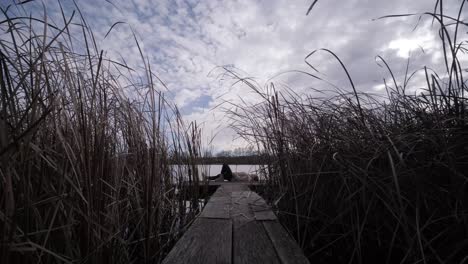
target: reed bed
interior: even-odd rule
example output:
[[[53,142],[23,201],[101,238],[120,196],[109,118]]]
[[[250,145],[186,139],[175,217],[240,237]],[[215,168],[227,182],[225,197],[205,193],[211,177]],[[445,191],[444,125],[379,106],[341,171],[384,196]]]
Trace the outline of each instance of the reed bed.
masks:
[[[108,57],[104,51],[99,49],[92,31],[78,8],[69,17],[62,11],[63,22],[54,25],[44,12],[43,18],[21,14],[21,8],[10,7],[1,9],[0,30],[0,203],[1,263],[147,263],[161,260],[199,210],[197,193],[189,194],[178,191],[187,179],[188,166],[192,167],[188,180],[195,185],[199,183],[194,161],[200,154],[200,128],[195,124],[185,125],[175,106],[167,101],[159,89],[162,85],[152,71],[147,59],[140,50],[144,67],[142,73]],[[135,46],[140,46],[135,37]]]
[[[459,59],[460,55],[467,52],[467,41],[458,41],[468,28],[467,23],[461,19],[466,1],[462,2],[458,17],[443,13],[443,0],[438,0],[433,11],[425,14],[421,18],[432,19],[439,29],[439,34],[444,56],[444,72],[437,73],[425,67],[420,70],[426,76],[426,85],[421,93],[410,93],[412,73],[407,73],[403,80],[396,80],[384,59],[379,57],[380,65],[387,66],[392,79],[386,83],[386,97],[357,92],[350,75],[338,56],[330,50],[313,51],[305,60],[311,65],[315,52],[324,52],[336,58],[349,78],[350,86],[329,92],[324,97],[319,90],[308,95],[296,94],[294,87],[277,89],[273,83],[264,88],[230,69],[225,69],[224,74],[249,87],[261,98],[261,103],[239,105],[228,109],[234,130],[275,159],[269,164],[268,188],[265,194],[276,208],[281,221],[298,242],[312,263],[468,263],[468,188],[467,184],[468,158],[467,79],[467,68]],[[315,72],[308,75],[317,80]]]

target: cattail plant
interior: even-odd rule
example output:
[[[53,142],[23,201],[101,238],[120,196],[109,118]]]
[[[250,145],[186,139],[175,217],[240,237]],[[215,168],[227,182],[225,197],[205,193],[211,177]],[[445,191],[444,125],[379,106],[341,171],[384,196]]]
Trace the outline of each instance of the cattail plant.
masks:
[[[259,96],[261,103],[240,105],[227,109],[232,121],[232,127],[241,135],[257,145],[272,157],[269,167],[269,199],[276,208],[281,221],[301,246],[312,263],[465,263],[468,258],[468,197],[467,180],[468,130],[466,113],[467,109],[467,68],[459,58],[468,51],[466,37],[461,36],[468,28],[463,18],[466,1],[462,1],[458,15],[454,17],[444,13],[443,1],[438,0],[433,12],[423,13],[422,18],[431,18],[438,27],[444,59],[444,71],[438,73],[425,67],[420,70],[426,76],[426,87],[421,93],[409,94],[412,74],[408,72],[401,82],[397,80],[384,58],[379,57],[378,62],[389,70],[393,79],[386,83],[387,97],[361,93],[356,89],[345,65],[332,50],[313,51],[305,59],[312,67],[315,54],[321,51],[336,59],[350,80],[350,89],[340,89],[324,94],[317,90],[305,95],[295,93],[293,87],[277,89],[274,84],[268,84],[265,89],[239,75],[233,69],[225,69],[225,74],[248,86]],[[318,78],[312,73],[307,75]]]
[[[39,18],[15,13],[12,8],[1,9],[0,34],[0,147],[0,263],[147,263],[161,260],[199,210],[198,206],[186,206],[186,199],[177,190],[186,180],[186,176],[174,172],[187,170],[199,152],[194,151],[198,146],[200,129],[184,125],[175,105],[170,103],[159,89],[148,61],[140,50],[144,71],[138,81],[132,81],[135,70],[106,56],[106,52],[99,49],[94,36],[78,8],[69,17],[62,11],[63,23],[52,25],[46,14]],[[192,170],[192,179],[199,179],[196,170]],[[171,162],[183,157],[185,163]],[[135,46],[140,47],[136,38]]]

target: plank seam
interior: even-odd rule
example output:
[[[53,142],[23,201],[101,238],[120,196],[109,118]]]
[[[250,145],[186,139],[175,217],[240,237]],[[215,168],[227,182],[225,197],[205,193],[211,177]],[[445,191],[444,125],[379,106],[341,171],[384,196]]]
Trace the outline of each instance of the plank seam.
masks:
[[[285,264],[281,258],[281,257],[276,246],[271,237],[269,233],[266,229],[263,222],[265,221],[256,221],[259,222],[261,225],[263,230],[266,234],[270,241],[273,246],[274,250],[275,253],[277,258],[280,262],[280,263]]]
[[[277,245],[274,243],[273,239],[270,234],[266,229],[265,226],[264,221],[257,221],[260,222],[262,227],[264,231],[267,235],[271,243],[272,244],[277,257],[282,264],[286,264],[281,257],[278,251]]]

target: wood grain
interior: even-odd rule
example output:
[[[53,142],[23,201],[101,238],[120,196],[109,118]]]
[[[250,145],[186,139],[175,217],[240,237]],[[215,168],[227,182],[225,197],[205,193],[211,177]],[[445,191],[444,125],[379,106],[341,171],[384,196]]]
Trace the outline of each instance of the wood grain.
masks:
[[[231,253],[232,249],[232,223],[230,219],[219,219],[197,218],[190,228],[177,243],[164,260],[163,264],[181,263],[202,264],[226,263],[230,264],[232,259]]]
[[[254,213],[255,219],[260,221],[271,220],[277,220],[276,216],[271,209],[271,207],[266,203],[264,199],[257,194],[253,192],[253,199],[251,203],[250,204],[251,208]]]
[[[255,220],[254,215],[249,204],[257,198],[249,191],[245,191],[241,192],[232,192],[232,205],[231,216],[233,223],[233,252],[232,252],[235,263],[280,263],[278,256],[276,253],[272,243],[265,231],[261,223]]]
[[[229,196],[214,196],[216,197],[211,197],[208,202],[205,206],[202,212],[199,217],[208,218],[213,218],[230,219],[230,215],[231,197]]]
[[[284,229],[279,222],[275,221],[264,221],[262,223],[268,235],[271,240],[280,259],[283,264],[290,264],[294,263],[303,264],[308,264],[309,262],[297,244],[289,235]]]
[[[299,247],[278,222],[276,216],[263,198],[254,192],[250,191],[247,184],[226,183],[221,185],[211,197],[202,212],[189,229],[177,243],[162,263],[168,264],[177,263],[251,263],[309,263]]]

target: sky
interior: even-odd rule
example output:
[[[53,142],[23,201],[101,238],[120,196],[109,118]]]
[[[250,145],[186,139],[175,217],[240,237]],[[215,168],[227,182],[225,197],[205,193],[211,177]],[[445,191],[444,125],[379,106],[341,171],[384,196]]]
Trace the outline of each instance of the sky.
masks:
[[[437,31],[427,16],[418,22],[418,16],[375,20],[382,16],[395,14],[420,13],[431,11],[435,2],[430,0],[318,0],[310,14],[305,14],[312,0],[152,0],[130,0],[122,1],[76,0],[88,23],[94,31],[99,45],[111,58],[123,58],[132,67],[141,68],[141,59],[132,34],[133,30],[144,53],[148,58],[152,69],[169,89],[161,88],[179,107],[186,122],[195,120],[204,127],[204,140],[209,141],[214,152],[245,146],[245,142],[236,136],[223,109],[227,102],[235,104],[243,100],[254,102],[259,99],[247,87],[236,84],[234,80],[220,77],[223,72],[220,66],[233,67],[244,76],[252,77],[262,87],[271,82],[288,85],[300,94],[313,93],[312,88],[323,89],[327,88],[302,74],[287,72],[296,70],[314,72],[303,60],[309,53],[317,49],[325,48],[334,51],[346,65],[359,92],[383,93],[383,78],[388,78],[388,72],[377,64],[375,56],[380,55],[389,63],[398,80],[403,80],[408,57],[410,57],[410,69],[417,70],[425,65],[435,68],[442,66],[442,58]],[[344,90],[350,89],[349,83],[341,67],[333,57],[322,52],[307,60],[320,71],[320,75]],[[446,10],[455,16],[462,0],[444,1]],[[58,17],[57,1],[45,0],[49,13]],[[415,77],[412,93],[423,85],[423,75]],[[40,1],[24,4],[26,9],[34,10],[41,7]],[[68,15],[74,9],[73,2],[64,0],[63,4]],[[10,1],[0,0],[4,7]],[[462,32],[461,36],[466,39],[468,32]],[[104,39],[110,28],[117,22],[124,22],[116,24]]]

